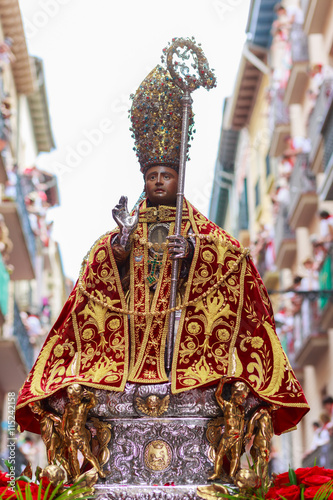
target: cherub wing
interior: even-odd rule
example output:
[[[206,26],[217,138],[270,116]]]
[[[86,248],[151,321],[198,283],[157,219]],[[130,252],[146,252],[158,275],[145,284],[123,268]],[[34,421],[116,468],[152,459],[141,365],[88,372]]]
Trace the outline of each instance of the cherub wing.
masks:
[[[170,396],[168,395],[166,396],[165,396],[161,402],[161,403],[158,410],[158,416],[162,415],[165,411],[167,411],[169,404],[170,400]]]
[[[139,410],[146,414],[147,414],[148,410],[146,403],[144,399],[138,396],[136,399],[136,404]]]

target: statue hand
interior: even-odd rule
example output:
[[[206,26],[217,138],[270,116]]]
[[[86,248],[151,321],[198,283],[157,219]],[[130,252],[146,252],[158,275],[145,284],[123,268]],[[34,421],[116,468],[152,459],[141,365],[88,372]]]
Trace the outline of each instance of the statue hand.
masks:
[[[187,240],[182,236],[181,236],[172,235],[167,237],[168,241],[168,253],[171,260],[179,259],[188,257],[189,253],[189,244]]]
[[[125,249],[128,245],[130,235],[134,232],[138,223],[139,215],[137,208],[133,215],[129,215],[127,204],[128,198],[122,195],[119,202],[112,211],[112,215],[114,219],[118,225],[120,229],[120,243]]]

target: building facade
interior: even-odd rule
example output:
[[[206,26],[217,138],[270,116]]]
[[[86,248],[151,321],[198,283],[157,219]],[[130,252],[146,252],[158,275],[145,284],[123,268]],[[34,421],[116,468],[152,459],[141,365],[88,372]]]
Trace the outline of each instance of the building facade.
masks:
[[[54,176],[36,167],[36,159],[41,152],[49,152],[55,147],[50,122],[42,60],[29,56],[26,42],[18,0],[0,0],[0,411],[1,417],[0,453],[2,458],[8,458],[8,443],[14,432],[16,441],[16,472],[20,474],[23,464],[29,459],[33,464],[44,463],[39,454],[39,440],[32,436],[18,434],[13,418],[13,401],[31,368],[50,326],[57,316],[67,295],[59,248],[51,238],[52,223],[48,222],[47,212],[50,207],[59,204],[57,181]]]
[[[322,403],[325,397],[333,396],[333,313],[332,302],[333,182],[333,3],[329,0],[283,0],[282,4],[269,0],[252,0],[247,27],[248,39],[243,50],[233,95],[226,100],[209,217],[238,237],[243,244],[251,247],[253,257],[272,299],[279,337],[302,384],[311,409],[295,432],[276,443],[284,470],[291,464],[299,466],[303,463],[313,466],[312,442],[313,434],[312,423],[320,419],[325,409]]]

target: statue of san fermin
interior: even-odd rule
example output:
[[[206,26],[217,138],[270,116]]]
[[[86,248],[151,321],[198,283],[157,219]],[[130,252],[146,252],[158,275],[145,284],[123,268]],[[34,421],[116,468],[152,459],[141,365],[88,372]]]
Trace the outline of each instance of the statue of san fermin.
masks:
[[[78,280],[46,340],[37,360],[19,394],[16,417],[21,429],[40,434],[45,444],[49,463],[61,467],[69,483],[86,476],[87,484],[95,485],[95,497],[102,499],[182,499],[211,498],[211,491],[244,491],[258,479],[269,481],[267,470],[271,438],[294,428],[309,409],[304,394],[276,335],[272,308],[266,289],[249,253],[238,241],[204,216],[184,196],[185,167],[194,124],[191,93],[200,86],[209,90],[216,85],[214,75],[200,46],[192,39],[175,38],[163,51],[162,64],[155,67],[142,82],[133,96],[130,113],[132,137],[144,181],[144,194],[131,212],[127,209],[127,196],[122,196],[112,212],[117,228],[98,238],[84,258]],[[250,440],[252,468],[242,469],[241,456]]]

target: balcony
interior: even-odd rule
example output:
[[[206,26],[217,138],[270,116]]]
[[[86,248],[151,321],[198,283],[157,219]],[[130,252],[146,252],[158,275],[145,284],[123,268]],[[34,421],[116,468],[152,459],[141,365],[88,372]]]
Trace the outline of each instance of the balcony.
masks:
[[[8,179],[7,173],[4,161],[2,156],[0,153],[0,184],[5,184]]]
[[[32,367],[34,359],[33,347],[29,340],[29,338],[25,327],[21,319],[20,312],[16,303],[14,303],[14,315],[13,334],[17,339],[21,349],[25,363],[29,371]]]
[[[330,442],[326,445],[318,447],[303,459],[302,463],[302,467],[313,467],[314,463],[321,466],[325,467],[327,469],[333,469],[333,437],[331,437]]]
[[[274,290],[278,287],[279,283],[279,271],[272,267],[273,266],[268,267],[266,259],[267,246],[265,245],[259,253],[258,257],[258,261],[256,264],[257,269],[268,291]]]
[[[0,389],[4,392],[17,391],[22,385],[33,364],[33,348],[30,343],[28,335],[20,317],[18,307],[14,303],[14,315],[13,324],[8,334],[0,338]]]
[[[280,269],[287,268],[291,268],[293,264],[294,260],[296,256],[297,244],[296,246],[295,232],[291,229],[289,225],[287,216],[288,208],[281,208],[277,216],[275,227],[275,242],[276,262],[276,266]]]
[[[296,292],[302,295],[302,303],[300,312],[294,316],[294,322],[293,337],[294,349],[293,358],[298,366],[311,365],[315,365],[319,362],[329,345],[327,333],[321,328],[321,316],[319,302],[323,292],[317,291]]]
[[[333,327],[333,309],[332,305],[333,299],[333,291],[332,294],[327,294],[322,296],[319,300],[319,308],[321,316],[320,321],[320,325],[323,330],[326,330]],[[319,272],[319,287],[321,291],[328,290],[332,290],[332,282],[333,260],[333,247],[331,247],[323,263]]]
[[[309,157],[310,164],[314,163],[319,166],[315,169],[313,164],[312,169],[317,173],[322,171],[322,155],[319,154],[319,147],[322,142],[322,138],[321,131],[324,119],[325,119],[327,112],[333,87],[333,80],[329,79],[323,82],[316,100],[315,105],[309,117],[308,132],[308,136],[311,142],[311,151]],[[320,156],[319,161],[317,161],[318,156]]]
[[[297,25],[293,25],[290,35],[292,65],[284,97],[284,103],[288,106],[292,104],[297,104],[302,102],[307,88],[309,78],[308,71],[308,63],[309,59],[308,50],[308,44],[307,37],[303,30]]]
[[[284,89],[276,89],[271,101],[269,120],[269,125],[272,132],[271,144],[270,149],[269,155],[272,157],[280,156],[282,154],[285,147],[285,140],[290,134],[290,124],[289,111],[287,107],[284,102],[284,97],[285,93]]]
[[[327,17],[329,11],[331,0],[302,0],[302,6],[304,14],[304,30],[307,35],[318,33],[323,33],[324,28]]]
[[[35,278],[34,269],[34,264],[36,252],[36,247],[35,236],[30,226],[29,215],[26,208],[19,178],[16,187],[16,199],[11,201],[7,201],[0,203],[0,213],[4,216],[6,225],[9,229],[9,234],[13,244],[13,250],[10,255],[9,264],[14,265],[14,270],[11,276],[12,280],[29,280]]]
[[[333,200],[333,94],[331,94],[329,100],[328,108],[321,131],[323,136],[324,148],[324,157],[323,161],[324,165],[324,174],[321,185],[318,190],[318,194],[322,200]]]
[[[4,264],[0,253],[0,326],[2,326],[3,325],[8,308],[8,301],[9,281],[10,277]]]
[[[290,226],[294,231],[298,227],[307,227],[317,209],[318,201],[317,202],[316,181],[314,174],[310,170],[307,154],[298,154],[290,179],[290,204],[288,214],[288,218]]]

